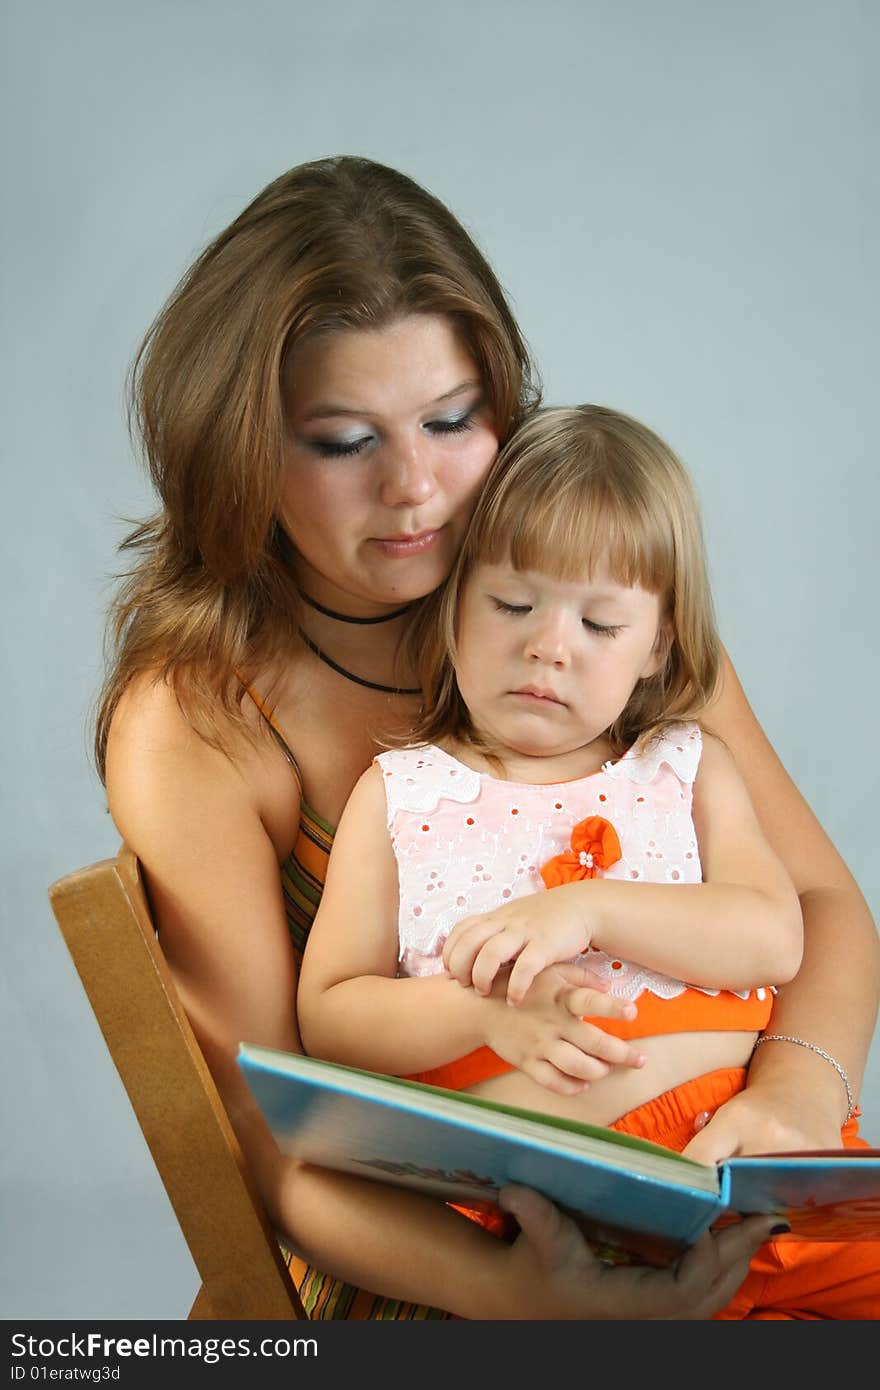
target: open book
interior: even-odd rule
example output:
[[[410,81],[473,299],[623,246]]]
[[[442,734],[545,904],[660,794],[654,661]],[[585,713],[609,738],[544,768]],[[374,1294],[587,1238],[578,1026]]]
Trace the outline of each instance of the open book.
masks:
[[[717,1166],[700,1164],[654,1144],[602,1128],[503,1106],[483,1099],[302,1056],[242,1044],[237,1061],[282,1150],[314,1164],[412,1188],[479,1211],[510,1181],[537,1189],[575,1217],[599,1253],[612,1261],[630,1256],[665,1264],[710,1226],[749,1212],[774,1212],[792,1224],[790,1239],[880,1239],[880,1148],[733,1158]]]

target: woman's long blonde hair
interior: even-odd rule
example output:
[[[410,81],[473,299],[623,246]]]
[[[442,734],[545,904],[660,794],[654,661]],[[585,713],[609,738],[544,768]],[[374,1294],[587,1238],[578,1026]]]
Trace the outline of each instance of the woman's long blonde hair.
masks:
[[[680,460],[656,434],[632,418],[601,406],[541,408],[521,425],[501,451],[487,480],[449,580],[423,608],[412,636],[424,694],[423,712],[412,736],[419,743],[451,736],[493,753],[477,736],[455,682],[456,616],[463,587],[477,564],[511,563],[516,570],[539,572],[574,583],[604,566],[617,582],[641,587],[661,596],[667,653],[660,672],[639,682],[627,705],[606,735],[619,754],[649,730],[699,715],[716,690],[720,668],[720,648],[707,573],[698,501],[691,479]]]
[[[242,725],[238,671],[268,667],[298,646],[297,598],[291,579],[291,547],[276,515],[280,492],[284,422],[281,377],[288,352],[307,335],[323,330],[380,328],[407,314],[447,315],[476,364],[502,441],[539,397],[531,357],[495,275],[467,232],[444,205],[406,175],[363,158],[343,156],[300,165],[271,183],[198,257],[156,319],[134,361],[130,381],[130,420],[139,438],[162,509],[131,532],[119,548],[132,559],[108,616],[106,679],[98,701],[95,746],[97,764],[103,778],[109,727],[121,694],[135,676],[150,669],[170,681],[185,716],[208,741],[222,747],[228,721]]]

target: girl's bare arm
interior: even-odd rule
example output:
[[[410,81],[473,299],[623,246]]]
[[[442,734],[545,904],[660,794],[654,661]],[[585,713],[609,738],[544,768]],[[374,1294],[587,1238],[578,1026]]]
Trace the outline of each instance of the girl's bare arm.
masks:
[[[441,973],[421,978],[398,978],[398,870],[386,822],[386,800],[380,768],[373,766],[358,781],[343,812],[334,840],[325,887],[305,952],[298,994],[299,1021],[306,1050],[326,1059],[393,1074],[409,1074],[447,1063],[485,1044],[549,1088],[573,1095],[588,1082],[606,1074],[610,1065],[637,1064],[638,1050],[583,1020],[583,1015],[624,1017],[626,1006],[603,991],[572,989],[571,973],[549,972],[536,984],[520,1012],[506,1007],[504,982],[486,999]],[[587,973],[578,971],[578,985],[598,984]]]
[[[762,832],[741,777],[729,752],[713,737],[707,736],[694,789],[694,817],[703,871],[702,883],[634,883],[605,878],[566,883],[458,924],[448,939],[444,956],[448,969],[460,980],[471,979],[480,993],[493,986],[499,967],[513,960],[507,998],[519,1004],[535,972],[593,946],[669,975],[709,988],[744,989],[791,979],[801,962],[802,924],[798,900],[788,874]]]

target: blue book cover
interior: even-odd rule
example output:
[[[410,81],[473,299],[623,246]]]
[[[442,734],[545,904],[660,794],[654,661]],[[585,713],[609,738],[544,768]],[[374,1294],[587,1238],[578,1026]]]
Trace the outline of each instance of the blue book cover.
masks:
[[[730,1210],[744,1214],[757,1211],[776,1213],[788,1220],[793,1230],[784,1240],[805,1239],[830,1240],[880,1240],[880,1149],[868,1148],[760,1155],[729,1159],[722,1165],[725,1175],[725,1201]]]
[[[842,1151],[833,1155],[749,1157],[714,1166],[701,1165],[660,1146],[603,1128],[504,1106],[475,1097],[298,1055],[242,1044],[237,1061],[282,1150],[309,1162],[422,1191],[480,1211],[506,1183],[519,1183],[541,1191],[576,1218],[598,1249],[610,1259],[633,1257],[665,1264],[714,1223],[746,1211],[780,1211],[804,1236],[840,1240],[844,1206],[848,1212],[848,1230],[880,1239],[880,1152]]]
[[[312,1058],[242,1044],[237,1060],[282,1150],[313,1163],[404,1186],[480,1210],[508,1181],[534,1187],[586,1222],[601,1243],[630,1249],[661,1264],[695,1239],[721,1209],[719,1173],[650,1143],[599,1128],[547,1117],[417,1083],[379,1075]]]

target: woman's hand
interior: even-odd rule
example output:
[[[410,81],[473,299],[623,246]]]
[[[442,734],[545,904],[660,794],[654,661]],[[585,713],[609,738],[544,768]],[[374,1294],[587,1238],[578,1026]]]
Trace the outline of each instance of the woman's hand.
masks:
[[[615,999],[607,992],[609,987],[584,967],[566,964],[547,967],[537,975],[519,1007],[511,1009],[505,999],[505,978],[500,976],[487,1007],[485,1043],[503,1059],[552,1092],[570,1096],[579,1094],[591,1083],[607,1075],[613,1066],[641,1067],[645,1056],[626,1042],[585,1021],[584,1017],[633,1018],[637,1012],[635,1005]]]
[[[500,1202],[520,1223],[520,1235],[501,1257],[507,1260],[508,1282],[500,1282],[498,1293],[503,1305],[494,1316],[505,1319],[552,1320],[705,1320],[724,1307],[734,1295],[747,1274],[750,1260],[769,1236],[779,1217],[761,1215],[749,1217],[716,1233],[705,1233],[670,1269],[659,1269],[638,1265],[607,1266],[595,1258],[574,1223],[547,1200],[530,1189],[511,1186],[502,1190]]]
[[[443,950],[443,961],[446,971],[464,985],[471,984],[483,996],[489,993],[501,967],[513,961],[507,987],[507,999],[514,1004],[521,1004],[537,974],[547,966],[569,960],[590,946],[591,929],[582,894],[571,895],[568,885],[560,885],[549,892],[530,894],[490,911],[460,920],[450,933]]]
[[[696,1119],[700,1127],[684,1150],[685,1156],[706,1164],[718,1163],[732,1156],[841,1147],[840,1118],[823,1104],[820,1098],[789,1084],[778,1084],[770,1079],[754,1078],[745,1089],[734,1096],[711,1115],[704,1112]]]

